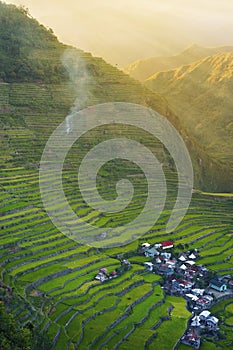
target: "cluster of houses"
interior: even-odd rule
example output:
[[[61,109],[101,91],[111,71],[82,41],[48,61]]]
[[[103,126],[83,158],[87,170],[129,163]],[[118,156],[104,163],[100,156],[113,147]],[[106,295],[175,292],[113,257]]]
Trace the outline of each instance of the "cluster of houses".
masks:
[[[204,266],[196,265],[195,260],[197,257],[197,251],[182,253],[176,258],[172,255],[171,251],[168,252],[167,250],[173,248],[174,246],[172,241],[164,241],[166,242],[159,243],[152,246],[148,243],[143,243],[141,249],[141,253],[145,255],[146,257],[151,258],[151,261],[145,262],[145,267],[150,271],[167,277],[176,275],[180,277],[180,279],[174,279],[176,278],[169,279],[171,283],[170,288],[170,294],[181,294],[187,290],[191,289],[194,283],[190,282],[196,277],[203,277],[207,270]]]
[[[171,250],[174,246],[173,241],[167,241],[155,244],[152,246],[148,243],[142,243],[140,253],[151,259],[144,263],[145,266],[148,271],[162,275],[165,280],[163,287],[164,290],[167,294],[185,297],[190,303],[191,309],[196,307],[202,309],[210,305],[213,300],[213,297],[207,293],[207,289],[211,289],[217,292],[223,292],[227,290],[227,285],[222,276],[216,276],[209,281],[209,270],[204,265],[196,264],[196,260],[198,256],[197,250],[183,252],[174,256]],[[232,280],[228,282],[228,288],[233,287],[233,282]],[[208,288],[204,289],[199,288],[203,284],[208,285]]]
[[[219,320],[214,316],[212,316],[208,310],[212,305],[215,298],[220,294],[225,292],[229,289],[233,290],[233,280],[231,275],[223,276],[216,276],[211,279],[208,269],[204,266],[196,263],[199,251],[195,250],[178,253],[173,253],[172,248],[175,246],[171,240],[152,245],[146,242],[141,244],[138,252],[151,260],[144,263],[146,270],[163,276],[163,282],[162,287],[165,292],[170,295],[181,296],[186,299],[188,309],[195,315],[191,318],[187,330],[180,340],[184,344],[191,346],[195,349],[199,349],[201,338],[200,334],[214,332],[218,330],[218,324]],[[121,266],[115,270],[109,273],[105,267],[101,268],[94,278],[97,280],[103,282],[117,277],[131,268],[131,263],[125,259],[121,261]]]
[[[121,261],[121,268],[119,268],[108,273],[107,268],[104,267],[100,268],[98,273],[96,274],[95,279],[96,280],[101,281],[99,282],[104,282],[111,279],[115,278],[119,276],[125,271],[130,269],[131,265],[129,261],[125,259]]]
[[[196,261],[198,254],[196,250],[173,254],[171,249],[175,246],[172,241],[167,241],[151,245],[148,243],[143,243],[139,252],[151,260],[144,263],[146,270],[163,276],[163,283],[162,287],[167,294],[172,295],[181,296],[186,299],[188,309],[195,315],[191,320],[190,325],[185,333],[181,338],[181,342],[194,348],[199,349],[201,340],[200,333],[204,331],[207,333],[218,330],[218,319],[210,314],[208,310],[212,305],[215,298],[227,291],[227,289],[233,289],[233,281],[231,275],[223,276],[217,276],[210,278],[210,271],[203,265],[197,264]]]
[[[215,332],[219,329],[218,326],[219,319],[214,316],[211,315],[210,311],[206,310],[203,310],[200,314],[193,317],[187,330],[183,336],[181,337],[180,341],[185,344],[191,346],[195,349],[199,349],[201,341],[200,331],[201,332],[202,330],[202,333],[207,332],[207,333],[211,332]]]
[[[193,317],[191,321],[191,327],[199,327],[203,329],[207,329],[206,328],[210,330],[215,331],[218,329],[218,325],[219,319],[214,316],[211,315],[210,311],[207,310],[203,310],[200,314]]]
[[[195,328],[189,328],[185,334],[181,337],[181,342],[185,344],[186,345],[192,346],[195,349],[199,349],[201,341],[201,338],[198,332]]]
[[[101,282],[103,282],[112,278],[114,278],[118,276],[117,271],[115,270],[113,271],[109,274],[108,275],[107,268],[101,268],[95,277],[95,280],[97,280]]]

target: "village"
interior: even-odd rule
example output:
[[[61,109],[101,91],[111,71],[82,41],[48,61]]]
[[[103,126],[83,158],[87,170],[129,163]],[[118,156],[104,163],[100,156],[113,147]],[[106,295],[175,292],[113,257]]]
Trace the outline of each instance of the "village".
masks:
[[[151,244],[147,242],[140,244],[137,253],[149,259],[144,263],[145,269],[149,273],[157,274],[161,276],[161,286],[165,294],[182,297],[186,300],[186,307],[192,314],[185,332],[180,339],[180,342],[190,346],[195,349],[199,349],[201,344],[201,336],[210,336],[216,335],[219,330],[219,319],[210,313],[209,309],[218,301],[233,295],[233,279],[231,275],[227,275],[223,276],[215,274],[204,266],[196,263],[199,256],[196,249],[179,252],[175,249],[173,241],[165,241],[155,244]],[[95,277],[96,280],[103,282],[117,277],[125,271],[130,270],[130,262],[124,258],[121,262],[121,267],[108,274],[106,268],[101,268]]]

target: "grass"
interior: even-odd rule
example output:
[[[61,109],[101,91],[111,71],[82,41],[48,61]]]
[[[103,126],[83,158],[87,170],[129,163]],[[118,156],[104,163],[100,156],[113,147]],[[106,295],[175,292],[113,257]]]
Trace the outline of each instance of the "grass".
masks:
[[[221,301],[213,306],[210,311],[214,315],[220,319],[219,326],[221,331],[224,335],[223,339],[221,339],[217,342],[216,343],[216,348],[225,349],[229,347],[231,347],[232,341],[232,335],[233,315],[233,299],[229,299]]]
[[[143,263],[149,259],[137,255],[138,239],[123,246],[105,249],[101,246],[97,249],[72,242],[54,226],[45,212],[40,196],[38,181],[38,166],[44,146],[53,130],[63,121],[76,97],[69,84],[10,84],[4,92],[4,101],[9,101],[9,107],[14,109],[6,115],[0,110],[3,121],[1,135],[4,139],[0,162],[4,167],[1,171],[0,185],[1,227],[0,238],[1,270],[4,281],[14,287],[14,291],[22,296],[21,311],[17,305],[12,305],[16,313],[20,311],[25,320],[32,321],[34,308],[43,328],[51,321],[48,332],[53,340],[60,326],[60,333],[54,350],[74,350],[74,344],[79,349],[96,348],[113,349],[117,342],[121,342],[118,349],[143,349],[147,340],[157,333],[149,348],[170,350],[183,332],[189,315],[186,309],[184,300],[179,298],[166,297],[163,304],[152,306],[164,298],[162,290],[158,284],[160,277],[145,271]],[[231,196],[212,196],[199,193],[194,193],[190,208],[183,221],[175,231],[168,234],[166,230],[166,222],[170,215],[175,199],[177,182],[175,173],[165,164],[171,161],[158,143],[137,130],[126,127],[121,130],[122,136],[129,136],[133,139],[145,141],[146,145],[163,160],[169,191],[165,209],[158,221],[150,231],[140,238],[140,242],[147,241],[154,243],[170,239],[174,240],[175,244],[186,244],[188,249],[198,248],[200,255],[198,262],[207,261],[210,269],[218,271],[223,268],[232,267],[232,260],[225,261],[232,253],[229,235],[232,231],[232,213],[233,205]],[[84,155],[95,139],[103,136],[103,140],[115,135],[114,128],[107,127],[104,134],[102,130],[95,130],[81,140],[68,155],[65,164],[63,180],[66,195],[75,211],[85,220],[99,227],[113,227],[131,220],[142,208],[146,198],[145,183],[137,169],[123,163],[112,163],[102,169],[100,182],[103,198],[110,198],[115,189],[115,182],[123,175],[134,182],[136,191],[133,203],[124,213],[113,215],[105,215],[91,210],[84,202],[77,189],[77,149]],[[87,59],[91,69],[96,70],[97,91],[87,103],[91,104],[117,100],[147,104],[164,114],[168,113],[166,104],[159,96],[147,91],[137,83],[101,60],[87,55]],[[120,266],[122,258],[127,258],[131,263],[131,269],[115,279],[103,283],[93,280],[100,267],[108,267],[109,271]],[[171,303],[174,307],[171,316],[171,320],[162,322],[156,330],[151,329],[167,311]],[[222,315],[232,312],[231,307],[229,303]],[[143,229],[143,222],[135,229],[139,234]],[[61,203],[53,203],[55,209],[60,207]],[[46,293],[39,297],[34,296],[41,292]],[[126,318],[120,320],[119,316],[126,314]],[[129,337],[127,333],[135,326]],[[230,313],[227,321],[231,322]],[[132,309],[126,309],[133,304]],[[88,319],[94,315],[94,319]]]
[[[20,295],[24,295],[27,289],[26,296],[34,306],[39,307],[52,323],[48,330],[53,338],[60,327],[61,333],[54,349],[62,349],[64,344],[80,342],[79,349],[85,349],[89,346],[94,348],[100,346],[104,349],[113,348],[119,341],[119,349],[144,347],[146,341],[156,333],[156,337],[151,343],[150,348],[162,347],[170,350],[184,330],[189,316],[183,299],[166,296],[164,304],[153,308],[154,304],[164,298],[159,285],[151,286],[160,281],[161,277],[145,271],[143,264],[148,258],[137,255],[138,242],[136,241],[121,247],[97,250],[71,241],[60,233],[43,215],[36,192],[36,182],[31,170],[25,178],[21,168],[15,171],[6,171],[1,181],[2,188],[1,197],[5,202],[5,216],[1,217],[2,223],[8,223],[1,232],[2,254],[1,261],[5,270],[3,279],[13,285]],[[171,210],[165,210],[158,223],[140,242],[147,241],[153,244],[170,238],[177,244],[188,244],[190,249],[195,248],[200,249],[200,256],[197,263],[205,262],[209,264],[209,268],[216,271],[232,267],[232,260],[223,261],[232,254],[230,213],[232,206],[229,200],[220,204],[211,199],[194,195],[189,211],[184,220],[173,233],[167,234],[165,230],[165,224]],[[103,284],[93,279],[100,267],[106,267],[110,271],[120,266],[120,260],[125,256],[131,261],[132,269],[121,276]],[[90,211],[83,207],[79,197],[72,196],[72,204],[87,221],[93,218],[96,224],[109,225],[109,219]],[[126,318],[120,321],[111,329],[106,328],[124,314],[127,307],[152,290],[152,294],[136,304]],[[155,331],[151,329],[159,320],[161,316],[166,316],[168,308],[172,303],[173,307],[170,321],[164,321]],[[28,207],[28,202],[20,199],[32,189],[35,206]],[[232,324],[231,303],[224,310],[226,324]],[[33,296],[36,291],[46,292],[46,299]],[[22,318],[28,318],[27,311],[20,314]],[[12,197],[7,191],[12,191],[16,197]],[[169,339],[164,338],[164,334],[170,334]],[[94,313],[96,318],[88,320]],[[142,320],[141,325],[133,326]],[[36,281],[36,287],[31,287]],[[48,280],[42,280],[47,276]]]

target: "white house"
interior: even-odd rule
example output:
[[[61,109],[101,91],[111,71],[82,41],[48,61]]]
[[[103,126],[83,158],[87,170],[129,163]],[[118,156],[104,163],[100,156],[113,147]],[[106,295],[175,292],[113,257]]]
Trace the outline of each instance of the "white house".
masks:
[[[203,310],[199,315],[199,316],[201,320],[205,320],[209,317],[211,313],[207,310]]]
[[[185,297],[187,297],[193,301],[197,301],[198,299],[198,297],[197,296],[190,293],[185,295],[187,296]]]
[[[217,327],[219,321],[218,318],[217,318],[213,316],[209,317],[208,318],[206,321],[206,324],[210,327]]]
[[[143,242],[141,246],[144,248],[150,248],[151,244],[150,244],[146,242],[144,244]]]
[[[174,268],[176,266],[176,262],[178,262],[174,259],[170,260],[167,260],[167,264],[169,265],[170,268],[170,266]]]
[[[155,245],[154,243],[154,248],[157,249],[161,248],[162,244],[160,243],[156,243]]]
[[[194,327],[199,327],[200,325],[200,317],[199,316],[195,316],[192,320],[191,326]]]
[[[160,254],[161,256],[162,257],[167,260],[169,260],[171,258],[172,254],[167,252],[164,252]]]
[[[186,254],[182,252],[181,254],[180,252],[179,259],[179,260],[183,262],[187,260],[187,255]]]
[[[147,269],[152,272],[153,270],[153,263],[149,262],[145,262],[144,264]]]
[[[196,256],[192,253],[193,254],[189,255],[189,259],[196,259]]]
[[[195,295],[199,296],[203,296],[203,295],[205,291],[205,289],[201,289],[195,288],[196,289],[192,289],[192,293]]]

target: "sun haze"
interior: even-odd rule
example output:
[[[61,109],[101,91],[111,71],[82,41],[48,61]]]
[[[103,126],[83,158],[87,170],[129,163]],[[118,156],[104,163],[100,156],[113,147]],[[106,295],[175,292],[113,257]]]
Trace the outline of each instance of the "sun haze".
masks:
[[[24,6],[28,8],[31,15],[36,18],[47,27],[51,27],[60,40],[102,57],[111,63],[123,66],[135,60],[160,55],[168,55],[176,53],[192,43],[209,46],[224,45],[233,45],[233,4],[232,0],[146,0],[67,0],[13,0],[5,2]]]

